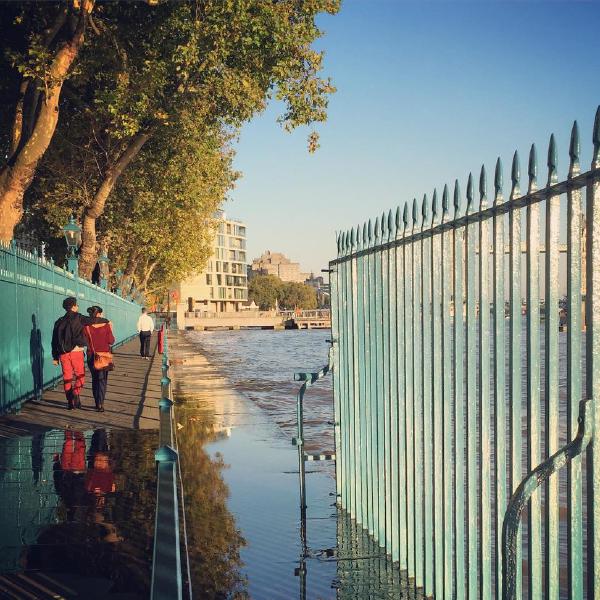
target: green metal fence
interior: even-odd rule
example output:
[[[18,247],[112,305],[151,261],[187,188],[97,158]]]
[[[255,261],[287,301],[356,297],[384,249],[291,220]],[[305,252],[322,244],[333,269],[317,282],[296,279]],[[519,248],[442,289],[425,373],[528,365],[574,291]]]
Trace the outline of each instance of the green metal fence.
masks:
[[[19,409],[26,400],[40,394],[42,390],[60,377],[60,369],[52,364],[51,343],[53,325],[56,319],[63,314],[62,302],[67,295],[77,297],[82,310],[94,304],[102,306],[105,314],[113,323],[113,329],[118,343],[136,334],[136,324],[140,309],[139,305],[74,276],[67,271],[32,253],[17,248],[15,244],[7,245],[0,244],[0,414]]]
[[[489,200],[485,166],[481,170],[477,199],[471,174],[463,198],[456,180],[452,196],[446,185],[440,198],[436,192],[338,236],[338,257],[330,263],[333,311],[335,432],[338,494],[341,506],[385,548],[417,589],[434,598],[600,598],[600,439],[593,435],[600,426],[600,110],[593,129],[593,155],[591,169],[581,174],[578,123],[572,129],[568,177],[558,181],[556,141],[551,136],[547,158],[547,179],[538,186],[536,148],[530,148],[527,189],[522,192],[518,153],[513,157],[510,193],[504,198],[502,162],[498,158]]]

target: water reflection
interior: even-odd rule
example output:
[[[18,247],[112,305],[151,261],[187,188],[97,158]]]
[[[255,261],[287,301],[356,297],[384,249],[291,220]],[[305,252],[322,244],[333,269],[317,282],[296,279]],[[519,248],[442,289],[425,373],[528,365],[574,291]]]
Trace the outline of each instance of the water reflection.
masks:
[[[55,593],[67,597],[101,598],[113,593],[127,593],[132,598],[146,598],[149,592],[155,505],[155,467],[153,453],[158,441],[156,432],[114,431],[77,431],[52,430],[30,438],[0,439],[0,583],[26,598],[31,591],[27,586],[35,578]]]
[[[240,549],[245,542],[227,505],[229,490],[222,476],[223,469],[227,468],[221,455],[210,456],[204,449],[205,445],[230,435],[230,428],[221,427],[216,422],[214,412],[189,410],[189,404],[187,410],[178,409],[177,421],[184,421],[185,425],[178,433],[178,447],[184,487],[188,543],[192,588],[196,597],[209,599],[249,597],[246,590],[246,580],[241,571]],[[193,399],[188,396],[187,401],[191,403]],[[179,399],[183,398],[180,390]]]

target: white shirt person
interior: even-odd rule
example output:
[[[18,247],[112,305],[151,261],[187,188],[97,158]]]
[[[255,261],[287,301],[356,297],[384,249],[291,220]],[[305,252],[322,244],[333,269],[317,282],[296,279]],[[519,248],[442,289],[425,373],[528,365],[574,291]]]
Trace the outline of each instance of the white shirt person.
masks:
[[[144,307],[137,323],[137,330],[139,334],[140,342],[140,354],[143,359],[150,360],[150,341],[152,333],[154,330],[154,321],[146,312]]]

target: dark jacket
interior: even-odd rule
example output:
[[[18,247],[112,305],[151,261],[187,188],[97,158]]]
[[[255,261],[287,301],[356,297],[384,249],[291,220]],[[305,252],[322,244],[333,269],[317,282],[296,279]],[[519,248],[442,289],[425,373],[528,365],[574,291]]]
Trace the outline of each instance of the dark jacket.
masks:
[[[87,340],[84,334],[84,326],[99,323],[108,323],[108,320],[103,318],[91,318],[69,310],[66,314],[55,322],[52,337],[52,355],[54,360],[58,360],[59,356],[70,352],[77,346],[83,347],[87,345]]]

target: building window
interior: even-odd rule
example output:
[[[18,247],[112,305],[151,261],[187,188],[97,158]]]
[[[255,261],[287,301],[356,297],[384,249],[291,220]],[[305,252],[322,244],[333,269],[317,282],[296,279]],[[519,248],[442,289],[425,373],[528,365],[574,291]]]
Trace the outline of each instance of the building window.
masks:
[[[228,254],[229,260],[235,260],[236,258],[236,254],[235,250],[229,250]]]
[[[222,276],[221,274],[217,274],[217,285],[221,285],[222,283]]]
[[[211,274],[207,274],[206,277],[206,284],[210,286],[211,284],[212,286],[212,276]]]
[[[221,270],[221,263],[220,261],[216,261],[215,266],[215,271],[220,272]]]
[[[222,233],[224,232],[224,224],[222,223],[220,223],[218,229],[219,232]]]
[[[236,235],[243,237],[247,236],[246,235],[246,228],[243,226],[239,226],[239,224],[236,228]]]
[[[226,224],[226,232],[227,234],[231,234],[231,224],[227,223],[229,224]]]
[[[223,247],[221,246],[225,246],[225,236],[221,235],[218,235],[217,238],[217,245]]]
[[[214,288],[212,287],[210,289],[209,296],[212,300],[214,297]]]
[[[220,287],[219,290],[219,299],[225,299],[226,297],[226,289],[222,287]]]
[[[225,262],[223,262],[222,265],[222,269],[224,273],[228,273],[229,271],[229,263]]]
[[[230,275],[227,275],[226,278],[226,285],[229,286],[233,286],[234,284],[234,277]]]
[[[242,251],[241,250],[238,254],[238,260],[245,262],[246,260],[246,253]]]

